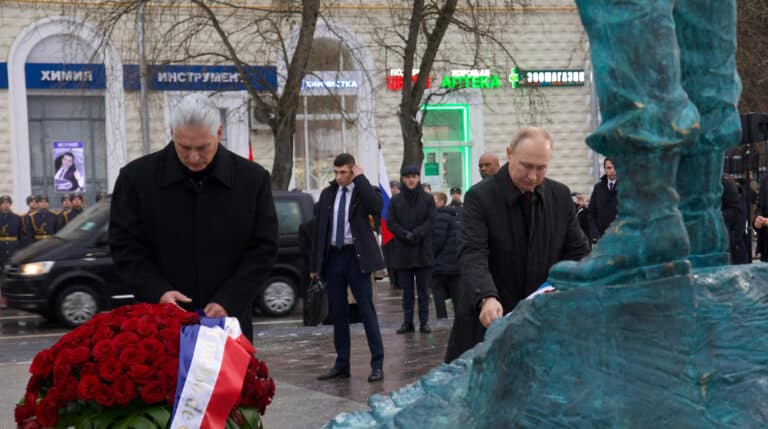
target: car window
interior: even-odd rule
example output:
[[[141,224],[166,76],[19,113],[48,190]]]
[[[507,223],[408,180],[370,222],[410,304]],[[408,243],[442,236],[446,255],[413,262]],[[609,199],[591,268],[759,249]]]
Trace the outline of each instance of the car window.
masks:
[[[295,200],[276,200],[275,205],[279,226],[279,234],[297,234],[302,221],[302,216],[299,202]]]
[[[75,241],[80,240],[92,235],[94,231],[99,228],[103,228],[105,223],[108,225],[108,221],[110,205],[105,203],[103,204],[98,204],[87,209],[69,223],[55,235],[65,240],[71,240]]]

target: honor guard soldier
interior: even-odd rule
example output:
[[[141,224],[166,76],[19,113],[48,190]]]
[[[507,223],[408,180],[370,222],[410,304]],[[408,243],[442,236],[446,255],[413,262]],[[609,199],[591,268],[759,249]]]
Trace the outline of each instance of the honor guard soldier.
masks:
[[[71,221],[76,217],[82,213],[84,209],[84,198],[82,194],[78,193],[72,195],[72,207],[69,216],[69,221]]]
[[[58,231],[68,224],[70,220],[70,213],[72,209],[72,196],[69,194],[64,194],[61,198],[62,209],[61,210],[57,217],[56,224],[56,231]]]
[[[38,208],[38,204],[35,196],[29,195],[26,199],[26,203],[28,207],[28,210],[26,214],[22,215],[23,238],[21,245],[23,247],[27,245],[32,241],[31,237],[32,235],[31,218],[37,209]]]
[[[45,195],[39,195],[35,198],[38,204],[38,209],[30,217],[30,221],[31,231],[27,231],[27,234],[31,234],[32,241],[38,241],[51,238],[56,233],[56,216],[48,210],[48,197]]]
[[[21,247],[24,234],[22,217],[16,214],[11,211],[12,199],[7,194],[0,197],[0,277],[1,277],[5,266],[10,260],[13,253]]]

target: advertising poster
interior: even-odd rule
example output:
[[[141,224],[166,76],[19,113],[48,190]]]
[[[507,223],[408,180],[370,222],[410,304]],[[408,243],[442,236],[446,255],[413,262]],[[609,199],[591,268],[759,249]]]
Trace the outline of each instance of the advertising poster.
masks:
[[[54,178],[54,188],[56,192],[64,193],[85,191],[85,180],[84,143],[81,141],[57,141],[53,142]]]

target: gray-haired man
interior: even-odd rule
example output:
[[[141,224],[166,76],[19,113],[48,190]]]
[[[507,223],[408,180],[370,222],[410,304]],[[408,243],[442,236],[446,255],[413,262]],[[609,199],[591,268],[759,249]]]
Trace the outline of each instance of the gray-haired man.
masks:
[[[220,144],[222,129],[219,112],[205,95],[196,94],[184,97],[172,112],[171,129],[173,140],[162,150],[131,162],[122,169],[116,183],[111,201],[110,240],[112,255],[120,275],[139,300],[152,303],[174,303],[189,309],[203,309],[208,317],[237,316],[245,336],[252,338],[251,312],[257,289],[265,282],[275,260],[277,249],[277,220],[271,192],[269,174],[260,166],[232,153]]]

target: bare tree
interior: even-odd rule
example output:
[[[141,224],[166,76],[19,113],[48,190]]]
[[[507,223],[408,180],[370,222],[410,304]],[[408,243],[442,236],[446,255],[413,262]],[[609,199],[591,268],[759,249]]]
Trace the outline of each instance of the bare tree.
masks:
[[[293,142],[296,126],[296,117],[302,85],[311,51],[313,39],[320,11],[320,0],[287,0],[264,6],[258,6],[225,0],[131,0],[117,2],[104,0],[84,10],[88,22],[95,22],[107,40],[120,34],[133,36],[133,31],[119,33],[133,22],[140,4],[144,3],[147,23],[147,43],[151,45],[151,56],[155,63],[182,63],[195,60],[213,64],[234,64],[249,94],[256,119],[269,125],[274,139],[274,158],[271,171],[273,188],[283,190],[288,189],[293,169]],[[280,76],[278,88],[264,89],[263,77],[251,72],[251,65],[257,57],[260,61],[281,61],[286,65],[285,74]],[[123,44],[130,45],[130,40],[123,40]],[[74,1],[72,8],[79,9]]]
[[[768,66],[768,20],[768,0],[738,0],[737,4],[738,10],[738,45],[737,60],[739,72],[743,81],[744,89],[739,105],[741,113],[752,112],[768,112],[768,78],[765,71]]]

